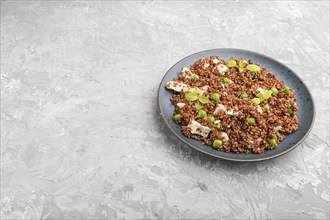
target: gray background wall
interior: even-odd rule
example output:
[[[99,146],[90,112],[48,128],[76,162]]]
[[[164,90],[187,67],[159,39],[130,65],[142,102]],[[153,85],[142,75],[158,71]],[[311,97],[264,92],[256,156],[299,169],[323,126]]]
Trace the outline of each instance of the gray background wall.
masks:
[[[205,2],[174,1],[166,2],[99,1],[95,2],[81,1],[3,1],[1,7],[1,219],[31,218],[35,219],[74,218],[168,218],[175,219],[192,218],[311,219],[326,219],[329,213],[329,1],[305,2],[301,1]],[[314,128],[304,143],[287,155],[268,161],[256,163],[235,163],[215,159],[197,152],[182,144],[166,129],[159,116],[156,101],[157,89],[160,81],[167,69],[180,59],[194,52],[219,47],[230,47],[247,49],[266,54],[286,64],[298,73],[310,88],[316,102],[317,115]]]

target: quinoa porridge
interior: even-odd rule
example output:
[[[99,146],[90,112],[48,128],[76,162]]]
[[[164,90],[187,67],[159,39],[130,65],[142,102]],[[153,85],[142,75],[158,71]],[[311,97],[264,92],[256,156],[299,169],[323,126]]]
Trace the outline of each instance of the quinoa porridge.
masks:
[[[293,132],[297,130],[299,126],[299,122],[296,115],[298,110],[296,98],[292,89],[285,85],[283,81],[278,80],[274,74],[249,60],[238,59],[232,58],[226,62],[218,56],[212,56],[198,60],[189,68],[183,67],[178,79],[174,79],[166,83],[166,88],[174,92],[171,101],[175,107],[175,111],[173,115],[173,120],[180,125],[182,131],[185,136],[199,140],[215,149],[227,152],[246,153],[262,153],[266,150],[270,150],[276,147],[279,142],[285,139],[285,135]]]

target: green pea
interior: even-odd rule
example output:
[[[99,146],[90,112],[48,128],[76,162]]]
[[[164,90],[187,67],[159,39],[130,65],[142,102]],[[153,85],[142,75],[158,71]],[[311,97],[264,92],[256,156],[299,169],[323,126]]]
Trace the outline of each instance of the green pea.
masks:
[[[267,109],[267,112],[270,108],[269,104],[265,104],[264,107],[266,111]]]
[[[272,87],[271,90],[273,93],[273,94],[277,95],[278,93],[278,91],[276,87]]]
[[[223,145],[222,140],[214,140],[212,145],[214,149],[215,148],[222,148],[222,143]]]
[[[251,74],[253,77],[257,74],[256,73],[255,71],[252,71]]]
[[[276,141],[277,140],[273,138],[269,140],[268,143],[273,147],[275,147],[277,145]]]
[[[288,108],[288,112],[290,115],[293,114],[293,110],[290,108]]]
[[[200,78],[199,75],[195,75],[197,74],[193,75],[191,79],[194,81],[198,80]]]
[[[176,122],[180,121],[182,117],[180,114],[176,114],[173,116],[173,120]]]
[[[265,91],[265,93],[263,95],[263,99],[269,99],[271,96],[273,92],[270,90],[269,90]]]
[[[216,119],[212,116],[208,116],[208,119],[213,123],[215,120]]]
[[[240,97],[241,99],[248,98],[248,96],[246,92],[245,92],[241,94]]]
[[[217,93],[213,93],[212,96],[212,100],[216,102],[218,102],[220,99],[220,95]]]
[[[200,116],[198,117],[204,118],[208,115],[207,114],[204,110],[199,110],[198,115]]]
[[[226,76],[223,80],[224,83],[226,84],[230,84],[231,82],[232,81],[228,78]]]
[[[289,95],[290,93],[290,88],[288,86],[284,86],[283,91],[286,95]]]
[[[254,118],[247,118],[247,123],[250,125],[255,125],[256,123]]]
[[[253,104],[258,105],[260,104],[261,100],[258,98],[253,98],[251,101]]]

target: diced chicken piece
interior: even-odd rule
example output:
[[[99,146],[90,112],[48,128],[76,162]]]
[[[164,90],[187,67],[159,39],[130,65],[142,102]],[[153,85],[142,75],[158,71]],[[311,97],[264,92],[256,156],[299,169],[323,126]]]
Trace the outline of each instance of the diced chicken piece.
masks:
[[[177,103],[177,105],[179,108],[183,108],[185,105],[185,103]]]
[[[236,116],[240,113],[237,112],[233,112],[235,111],[232,109],[228,110],[230,111],[226,111],[226,114]]]
[[[257,110],[259,113],[263,113],[262,109],[258,104],[257,109]]]
[[[197,89],[200,90],[200,93],[198,94],[202,95],[209,90],[209,86],[205,86],[200,88],[196,87],[191,87],[181,82],[175,81],[169,81],[168,83],[167,81],[166,87],[167,89],[172,90],[177,92],[181,92],[182,91],[186,93],[191,92],[192,92]]]
[[[188,87],[182,90],[186,93],[189,92],[193,92],[195,89],[199,89],[196,87],[197,88]]]
[[[265,91],[263,88],[258,88],[258,91],[263,94]]]
[[[187,92],[191,92],[198,88],[194,88],[190,87],[189,86],[183,83],[176,81],[168,81],[166,85],[167,89],[172,90],[178,92],[182,92],[180,91]]]
[[[204,69],[205,69],[210,66],[209,63],[204,63],[203,68]]]
[[[190,78],[194,75],[190,70],[189,68],[185,67],[183,69],[182,67],[181,74],[182,76],[186,78]]]
[[[205,69],[210,66],[209,63],[209,62],[207,58],[203,58],[201,61],[203,65],[202,68]]]
[[[194,120],[192,120],[188,125],[188,127],[190,130],[192,134],[196,134],[201,136],[205,138],[207,138],[207,135],[208,137],[210,130],[211,132],[211,129],[207,127],[202,125],[196,121]]]
[[[185,84],[180,82],[174,81],[169,81],[168,83],[167,81],[166,87],[170,90],[176,91],[177,92],[181,92],[183,90],[187,90],[188,88],[189,87]]]
[[[221,112],[226,112],[226,107],[224,105],[220,104],[218,104],[214,112],[215,115],[220,113]]]
[[[223,132],[220,134],[220,139],[221,137],[222,141],[227,142],[225,141],[229,141],[229,137],[228,137],[227,133]]]
[[[201,91],[200,95],[202,95],[206,92],[208,91],[209,87],[210,86],[203,86],[202,88],[201,86]]]
[[[225,73],[228,69],[228,67],[227,66],[223,64],[219,64],[217,67],[218,70],[221,75],[224,75]]]
[[[282,129],[282,126],[280,125],[278,126],[277,126],[273,129],[276,131],[278,131]]]
[[[233,108],[232,110],[231,108],[228,112],[225,106],[221,104],[218,104],[214,112],[214,114],[219,114],[220,112],[224,112],[229,115],[237,116],[239,114],[238,112],[234,112]]]
[[[220,62],[217,58],[214,58],[212,61],[213,64],[216,64]]]

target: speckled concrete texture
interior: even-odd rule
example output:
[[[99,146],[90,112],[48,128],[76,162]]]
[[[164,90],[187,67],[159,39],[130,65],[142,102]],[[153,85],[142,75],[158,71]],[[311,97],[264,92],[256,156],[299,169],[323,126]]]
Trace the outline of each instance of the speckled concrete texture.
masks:
[[[92,219],[104,218],[147,219],[208,219],[212,218],[235,219],[327,219],[329,214],[329,2],[274,1],[268,2],[191,2],[187,1],[155,2],[73,1],[69,2],[53,1],[1,1],[1,219],[71,219],[75,218]],[[254,163],[237,163],[219,160],[197,152],[182,144],[166,128],[159,116],[156,98],[158,86],[167,69],[183,57],[202,50],[221,47],[231,47],[251,50],[268,55],[283,62],[299,74],[309,87],[315,99],[317,115],[314,128],[304,143],[286,155],[269,161]]]

